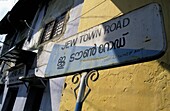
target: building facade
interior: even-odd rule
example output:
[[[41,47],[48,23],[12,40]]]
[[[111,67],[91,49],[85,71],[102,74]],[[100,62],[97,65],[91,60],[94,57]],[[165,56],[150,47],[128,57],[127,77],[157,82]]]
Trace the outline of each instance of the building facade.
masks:
[[[81,32],[84,32],[109,20],[113,19],[149,4],[156,3],[160,5],[162,11],[163,21],[163,27],[165,30],[167,44],[167,48],[165,54],[161,58],[147,62],[145,62],[123,66],[104,68],[106,69],[97,69],[98,77],[96,80],[91,77],[91,81],[86,80],[86,84],[85,97],[82,106],[82,111],[137,111],[135,110],[144,111],[170,111],[170,82],[169,63],[170,65],[169,56],[169,42],[170,34],[168,31],[170,28],[170,23],[168,18],[170,18],[170,10],[169,6],[170,2],[167,0],[149,0],[139,1],[135,0],[131,1],[101,0],[50,0],[49,1],[43,0],[19,0],[9,13],[0,21],[0,34],[7,34],[4,43],[0,59],[1,64],[0,103],[0,109],[3,111],[72,111],[76,109],[77,102],[81,91],[74,80],[76,73],[89,72],[93,69],[87,70],[81,70],[76,72],[72,72],[65,75],[56,75],[61,72],[55,72],[55,69],[50,69],[50,66],[55,58],[52,59],[52,55],[59,55],[60,52],[54,50],[57,45],[61,41],[69,40],[69,37],[81,35]],[[63,61],[59,64],[56,63],[58,69],[61,69],[64,63]],[[49,75],[47,69],[54,70],[53,75]],[[74,44],[74,43],[67,42],[66,48],[70,45],[71,48]],[[73,64],[76,68],[80,68],[81,64]],[[77,93],[79,95],[75,98]]]

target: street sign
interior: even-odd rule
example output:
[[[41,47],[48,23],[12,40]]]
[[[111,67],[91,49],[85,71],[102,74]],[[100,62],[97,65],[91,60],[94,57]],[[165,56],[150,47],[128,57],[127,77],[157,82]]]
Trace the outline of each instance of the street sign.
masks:
[[[101,69],[125,65],[133,63],[137,63],[145,61],[157,59],[163,55],[166,49],[166,41],[164,29],[164,25],[162,17],[161,8],[158,3],[153,3],[123,15],[117,18],[114,18],[106,22],[93,27],[70,37],[66,39],[60,41],[55,44],[52,51],[45,73],[45,77],[60,76],[65,76],[69,74],[73,74],[77,72],[86,70],[95,69]]]

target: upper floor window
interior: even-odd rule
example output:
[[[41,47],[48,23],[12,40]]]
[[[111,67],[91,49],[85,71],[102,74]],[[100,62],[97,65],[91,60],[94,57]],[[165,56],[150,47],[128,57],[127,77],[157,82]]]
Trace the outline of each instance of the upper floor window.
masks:
[[[52,21],[45,25],[44,31],[42,35],[41,42],[39,43],[43,43],[53,38],[59,38],[60,36],[63,32],[65,21],[65,16],[67,14],[62,15],[64,16],[61,16],[55,20]]]
[[[41,43],[42,43],[50,39],[51,37],[52,32],[55,22],[56,21],[53,21],[51,22],[47,24],[46,24],[43,34],[41,41]]]
[[[64,25],[64,18],[59,19],[56,23],[55,23],[52,35],[52,37],[56,37],[62,34]]]

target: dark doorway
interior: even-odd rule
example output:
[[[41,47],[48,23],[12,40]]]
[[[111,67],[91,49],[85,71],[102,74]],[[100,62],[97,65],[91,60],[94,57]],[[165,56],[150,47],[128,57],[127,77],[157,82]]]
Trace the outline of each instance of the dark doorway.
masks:
[[[40,106],[43,94],[44,90],[44,88],[34,87],[30,87],[26,102],[24,109],[24,111],[39,111]]]
[[[4,84],[0,84],[0,104],[2,104],[3,97],[4,91],[5,84],[4,86]]]
[[[4,104],[2,108],[2,111],[12,111],[14,105],[17,95],[18,92],[18,88],[9,88],[8,90]]]

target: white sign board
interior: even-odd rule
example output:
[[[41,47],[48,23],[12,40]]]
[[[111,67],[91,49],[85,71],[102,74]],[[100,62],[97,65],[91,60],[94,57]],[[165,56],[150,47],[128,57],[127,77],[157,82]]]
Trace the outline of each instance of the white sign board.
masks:
[[[124,65],[146,61],[155,59],[163,55],[166,49],[166,42],[164,29],[160,5],[153,3],[124,15],[118,17],[84,31],[77,34],[64,40],[58,42],[54,45],[47,67],[45,74],[46,77],[59,76],[63,76],[77,72],[92,69],[101,69],[110,67],[114,67]]]

